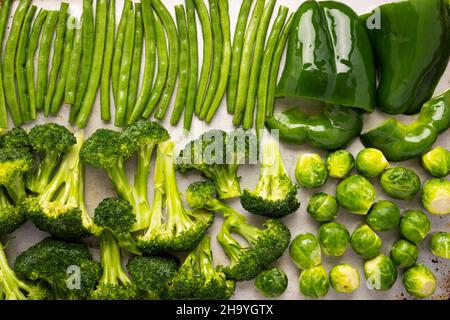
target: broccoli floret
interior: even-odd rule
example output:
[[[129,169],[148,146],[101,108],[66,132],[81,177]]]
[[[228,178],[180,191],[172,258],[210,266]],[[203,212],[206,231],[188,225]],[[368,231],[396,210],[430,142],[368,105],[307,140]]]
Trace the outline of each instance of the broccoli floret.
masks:
[[[122,133],[105,129],[99,129],[87,140],[81,151],[81,157],[84,162],[91,166],[104,169],[108,175],[118,195],[129,202],[133,207],[136,218],[136,222],[131,231],[143,230],[149,226],[149,215],[150,207],[147,195],[147,185],[153,149],[159,143],[169,139],[169,135],[166,129],[157,123],[146,120],[141,120],[126,127]],[[134,177],[134,184],[129,181],[125,171],[125,162],[136,152],[137,158],[136,170]]]
[[[16,127],[6,132],[2,135],[0,135],[0,148],[21,148],[30,149],[31,147],[28,133],[23,129],[19,127]]]
[[[260,177],[256,188],[252,191],[245,189],[241,197],[241,203],[244,209],[254,214],[265,216],[272,218],[281,218],[296,211],[301,206],[297,196],[297,187],[292,181],[288,175],[283,164],[281,154],[278,145],[274,140],[270,139],[263,146],[261,168]]]
[[[100,239],[101,261],[103,272],[98,285],[96,289],[92,292],[91,299],[98,300],[135,300],[141,297],[139,289],[130,279],[123,269],[122,266],[120,249],[113,234],[108,230],[104,230]]]
[[[88,298],[98,282],[101,274],[101,267],[99,263],[93,260],[88,248],[82,244],[78,243],[70,243],[50,238],[47,238],[20,254],[17,258],[14,266],[14,270],[19,277],[25,279],[32,281],[40,281],[49,285],[51,289],[53,299],[74,300]]]
[[[16,206],[12,204],[3,188],[0,185],[0,236],[11,233],[14,231],[24,223],[26,219],[24,214],[20,207]]]
[[[178,270],[179,266],[179,262],[177,258],[169,255],[163,256],[135,256],[128,260],[127,269],[133,280],[140,290],[144,292],[149,300],[154,300],[159,299],[161,294],[165,289],[167,282],[173,278]]]
[[[46,299],[49,295],[48,289],[43,286],[38,284],[28,283],[19,279],[9,265],[4,251],[4,247],[0,242],[0,290],[3,294],[3,299],[1,294],[0,296],[0,300],[42,300]]]
[[[131,204],[126,200],[119,198],[107,198],[102,201],[95,210],[94,221],[95,225],[107,229],[112,232],[118,242],[120,247],[125,249],[135,254],[141,254],[137,247],[136,243],[130,232],[131,229],[136,220]]]
[[[62,157],[76,142],[75,136],[66,128],[60,125],[53,123],[47,123],[49,124],[38,125],[31,129],[29,133],[29,141],[32,148],[39,156],[39,162],[34,172],[27,176],[27,188],[31,191],[38,194],[42,193],[52,177],[53,174],[60,163]]]
[[[224,221],[218,236],[219,242],[230,259],[230,265],[222,268],[227,277],[238,281],[254,279],[260,272],[282,256],[289,244],[291,235],[289,229],[280,221],[276,219],[267,219],[263,224],[263,228],[261,229],[248,223],[246,217],[215,198],[214,186],[209,182],[197,182],[190,185],[188,188],[186,197],[189,204],[194,208],[198,208],[202,207],[212,211],[221,213],[224,217]],[[232,235],[233,232],[246,240],[249,246],[242,246]]]
[[[196,247],[208,229],[212,224],[214,219],[214,215],[204,209],[194,210],[187,210],[184,206],[179,193],[175,173],[173,158],[174,143],[170,141],[158,144],[158,149],[155,169],[154,186],[154,196],[153,203],[150,214],[150,224],[145,233],[137,238],[138,246],[142,251],[149,255],[161,252],[173,251],[178,252],[189,251]]]
[[[180,173],[185,174],[192,170],[198,170],[207,178],[213,181],[217,190],[220,199],[227,199],[241,196],[241,189],[239,183],[238,171],[239,165],[252,158],[257,158],[258,150],[256,138],[252,135],[246,134],[241,129],[228,134],[225,132],[217,130],[210,130],[197,139],[187,144],[180,154],[177,160],[177,168]]]
[[[77,143],[65,155],[59,168],[55,175],[41,194],[36,197],[28,198],[24,203],[24,208],[26,211],[26,216],[40,229],[49,233],[58,238],[68,240],[77,239],[101,232],[100,228],[94,225],[85,206],[84,197],[84,169],[79,156],[79,151],[83,143],[83,132],[76,133]]]

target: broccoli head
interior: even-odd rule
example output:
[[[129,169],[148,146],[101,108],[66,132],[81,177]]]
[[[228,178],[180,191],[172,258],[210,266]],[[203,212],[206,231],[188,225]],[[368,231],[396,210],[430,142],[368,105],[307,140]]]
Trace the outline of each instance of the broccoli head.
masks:
[[[30,149],[31,147],[28,133],[23,129],[19,127],[16,127],[6,132],[2,135],[0,135],[0,148],[21,148]]]
[[[20,207],[16,206],[12,204],[3,188],[0,185],[0,236],[11,233],[14,231],[24,223],[26,219],[24,214]]]
[[[31,191],[38,194],[42,193],[45,188],[48,184],[53,174],[60,163],[63,155],[76,143],[76,138],[68,129],[63,126],[53,123],[48,123],[33,127],[29,132],[29,141],[32,148],[39,156],[39,161],[35,171],[27,176],[27,188]]]
[[[173,251],[178,252],[189,251],[196,247],[208,229],[212,224],[214,219],[214,215],[204,209],[188,210],[184,207],[178,188],[176,178],[173,159],[173,155],[174,143],[170,141],[158,144],[158,149],[155,169],[154,186],[154,195],[153,204],[150,213],[150,225],[143,235],[138,236],[137,240],[139,249],[148,254],[153,254],[161,252]]]
[[[39,281],[47,284],[51,289],[53,299],[74,300],[89,298],[95,287],[100,277],[101,271],[101,267],[99,263],[93,260],[88,248],[82,244],[78,243],[70,243],[50,238],[47,238],[20,254],[17,258],[14,266],[14,270],[19,277],[31,281]]]

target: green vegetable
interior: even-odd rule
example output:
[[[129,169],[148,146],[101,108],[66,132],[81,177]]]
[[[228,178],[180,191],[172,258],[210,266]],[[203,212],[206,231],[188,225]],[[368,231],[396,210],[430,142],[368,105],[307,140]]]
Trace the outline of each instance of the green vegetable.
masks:
[[[364,272],[366,280],[366,283],[370,289],[381,291],[386,291],[390,289],[394,284],[397,278],[397,270],[394,264],[390,258],[382,254],[381,254],[376,257],[372,259],[365,262],[364,267]]]
[[[2,1],[0,11],[0,43],[4,44],[3,43],[6,27],[7,21],[10,13],[11,5],[11,0]],[[0,129],[6,129],[8,126],[7,110],[6,107],[5,95],[3,86],[0,86]],[[0,62],[0,83],[3,83],[3,74],[2,70],[3,66]],[[1,45],[0,52],[0,57],[4,56],[3,55],[3,48]]]
[[[102,70],[101,74],[100,87],[100,96],[101,118],[103,121],[107,121],[111,120],[110,93],[111,72],[112,68],[112,63],[114,52],[115,29],[116,11],[115,9],[116,5],[115,0],[110,0],[108,6],[107,21],[106,30],[104,54]],[[144,3],[149,2],[144,0],[143,5],[144,7]],[[153,49],[147,49],[150,51]]]
[[[342,256],[345,252],[350,242],[350,235],[348,231],[344,225],[340,223],[336,222],[330,222],[324,224],[319,228],[318,237],[319,242],[321,248],[324,253],[330,256]]]
[[[76,96],[76,90],[78,82],[78,78],[82,55],[83,43],[83,25],[80,21],[80,26],[77,28],[74,40],[73,49],[71,54],[68,74],[67,78],[67,82],[65,90],[65,103],[72,106],[75,102]],[[83,19],[81,16],[81,20]]]
[[[356,229],[352,234],[350,239],[350,243],[353,249],[357,254],[365,259],[365,260],[373,258],[379,254],[382,245],[382,241],[374,231],[370,227],[366,225],[362,225],[362,226]]]
[[[450,181],[442,179],[431,179],[426,182],[423,187],[421,195],[421,200],[424,207],[428,212],[432,214],[443,215],[450,213]]]
[[[446,259],[450,259],[450,233],[446,232],[438,232],[433,234],[430,240],[429,244],[429,248],[431,252],[435,255]]]
[[[348,264],[338,264],[331,269],[329,273],[330,283],[333,288],[338,292],[343,293],[350,293],[358,289],[360,284],[360,279],[358,270],[352,266]]]
[[[376,198],[376,192],[374,188],[370,182],[365,178],[359,175],[353,175],[339,183],[336,190],[336,197],[339,205],[351,212],[358,215],[366,215],[372,206]]]
[[[404,273],[403,278],[403,283],[406,290],[410,295],[420,298],[426,298],[430,296],[435,292],[436,288],[436,279],[434,274],[429,268],[424,265],[418,264],[410,268]]]
[[[319,298],[323,297],[328,293],[330,285],[327,273],[323,267],[319,265],[310,269],[303,270],[300,274],[299,280],[299,284],[300,292],[305,296],[312,298]]]
[[[450,172],[450,151],[445,149],[441,147],[437,147],[422,156],[422,164],[426,171],[436,178],[443,178],[447,176]]]
[[[326,158],[326,165],[329,176],[333,178],[342,179],[346,177],[353,169],[355,166],[355,159],[351,153],[345,150],[338,150],[328,154]]]
[[[27,220],[22,210],[21,210],[20,206],[15,206],[9,199],[3,187],[0,187],[0,236],[12,233],[14,231],[23,224]]]
[[[317,188],[323,185],[327,181],[328,173],[325,165],[321,157],[317,154],[302,154],[299,159],[295,171],[295,175],[298,183],[302,186],[306,188]]]
[[[417,246],[413,243],[409,241],[401,239],[395,242],[390,252],[390,257],[394,264],[401,268],[408,268],[414,265],[418,258],[419,254],[419,250]]]
[[[337,203],[336,198],[332,196],[322,192],[313,195],[310,199],[307,207],[307,211],[311,217],[320,222],[328,222],[336,218],[338,213],[338,207]]]
[[[419,177],[414,171],[407,168],[396,167],[388,169],[383,173],[380,180],[381,186],[386,193],[390,196],[395,199],[408,200],[413,198],[419,193],[421,186],[421,182]]]
[[[270,298],[275,298],[280,296],[286,291],[288,283],[288,278],[285,273],[281,270],[277,268],[272,268],[263,271],[256,277],[255,281],[255,285],[258,291],[264,296]]]
[[[399,226],[400,218],[400,210],[397,205],[393,202],[385,200],[382,200],[375,203],[371,208],[366,218],[366,222],[370,227],[376,231],[380,231],[382,232],[392,230]]]
[[[408,210],[400,220],[400,233],[408,240],[416,244],[420,243],[427,235],[431,228],[431,224],[429,218],[425,214],[418,210]]]
[[[367,148],[359,152],[356,159],[356,167],[359,173],[365,177],[372,178],[377,176],[381,174],[387,168],[389,164],[382,152],[376,149],[371,148]]]
[[[296,265],[300,269],[308,269],[312,268],[321,264],[321,249],[319,243],[317,239],[312,233],[307,233],[298,235],[292,242],[289,248],[289,253],[292,260]]]

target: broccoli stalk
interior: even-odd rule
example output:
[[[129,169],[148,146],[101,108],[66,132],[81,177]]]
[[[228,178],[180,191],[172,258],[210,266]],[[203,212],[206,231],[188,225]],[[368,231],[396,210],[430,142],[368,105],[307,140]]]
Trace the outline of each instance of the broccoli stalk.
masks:
[[[19,207],[15,206],[11,203],[2,187],[0,185],[0,236],[11,233],[24,223],[26,219],[22,211]]]

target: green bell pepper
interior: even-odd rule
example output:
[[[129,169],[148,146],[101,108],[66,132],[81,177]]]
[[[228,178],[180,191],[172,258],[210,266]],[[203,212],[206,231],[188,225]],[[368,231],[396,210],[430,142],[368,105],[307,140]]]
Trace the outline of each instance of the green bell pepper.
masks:
[[[357,15],[351,8],[344,4],[332,1],[307,1],[302,4],[294,15],[292,27],[289,35],[285,67],[276,92],[277,97],[304,98],[323,101],[328,103],[363,109],[370,112],[374,110],[376,93],[376,74],[371,45],[365,27]]]
[[[286,142],[298,144],[309,143],[315,147],[327,150],[335,150],[343,148],[348,145],[351,141],[361,133],[363,124],[362,115],[357,111],[350,108],[334,105],[327,105],[322,112],[316,115],[308,115],[302,112],[296,107],[282,113],[277,113],[266,121],[267,127],[271,130],[279,130],[280,139]]]
[[[450,6],[448,0],[410,0],[386,4],[379,7],[370,14],[362,16],[367,25],[379,71],[380,79],[377,95],[378,104],[383,112],[391,114],[415,114],[419,112],[422,105],[431,98],[437,84],[448,64],[450,53]],[[378,27],[369,19],[379,19]]]
[[[364,146],[374,148],[381,150],[387,159],[391,161],[402,161],[418,157],[430,150],[437,139],[438,135],[446,131],[450,126],[450,90],[441,95],[432,99],[423,105],[418,118],[415,122],[406,125],[392,118],[386,121],[378,127],[361,135],[361,140]]]

